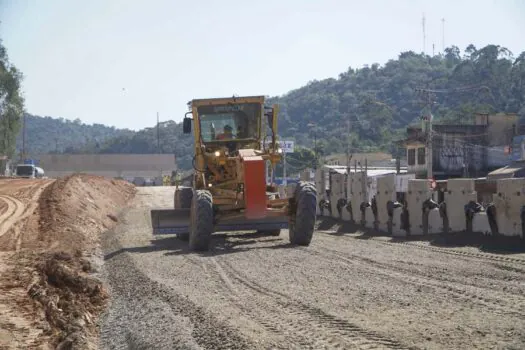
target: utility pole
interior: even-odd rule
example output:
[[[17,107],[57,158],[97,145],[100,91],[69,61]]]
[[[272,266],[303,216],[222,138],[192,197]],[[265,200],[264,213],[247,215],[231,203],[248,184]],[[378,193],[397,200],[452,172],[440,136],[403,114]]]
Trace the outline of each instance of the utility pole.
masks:
[[[351,173],[350,172],[351,160],[352,156],[350,154],[350,106],[348,107],[347,124],[347,131],[346,136],[347,142],[346,157],[347,159],[346,160],[347,174]]]
[[[427,137],[427,153],[428,153],[426,161],[427,167],[427,178],[432,180],[433,176],[433,147],[432,142],[433,144],[432,133],[433,133],[432,126],[433,119],[431,107],[432,103],[430,93],[427,93],[428,119],[427,124],[428,122]]]
[[[423,94],[425,101],[425,112],[423,118],[426,127],[425,134],[426,138],[425,142],[426,146],[425,158],[427,169],[427,179],[433,179],[433,135],[432,124],[433,120],[432,111],[432,91],[428,89],[416,88],[415,90]]]
[[[422,19],[422,23],[423,41],[423,53],[425,56],[426,52],[426,39],[425,22],[425,14],[423,13]]]
[[[287,151],[283,150],[283,185],[286,186],[287,184],[286,164],[286,152]]]
[[[318,156],[317,149],[317,124],[313,123],[308,123],[307,126],[313,129],[310,130],[313,130],[314,142],[314,162],[313,167],[314,173],[317,169]]]
[[[23,117],[23,130],[22,135],[23,139],[22,144],[22,160],[23,162],[26,158],[26,115],[24,112]]]
[[[444,54],[445,50],[445,28],[444,30],[445,26],[445,20],[446,19],[442,18],[442,48]]]
[[[346,136],[347,140],[346,158],[346,171],[344,192],[345,194],[345,198],[348,198],[349,195],[348,190],[348,184],[350,180],[351,160],[352,156],[350,154],[350,106],[348,107],[347,124],[347,132]]]
[[[317,140],[317,131],[314,131],[314,165],[314,171],[316,171],[317,170],[318,160]]]
[[[159,114],[157,111],[157,151],[159,154],[161,153],[160,148],[160,137],[159,120]]]

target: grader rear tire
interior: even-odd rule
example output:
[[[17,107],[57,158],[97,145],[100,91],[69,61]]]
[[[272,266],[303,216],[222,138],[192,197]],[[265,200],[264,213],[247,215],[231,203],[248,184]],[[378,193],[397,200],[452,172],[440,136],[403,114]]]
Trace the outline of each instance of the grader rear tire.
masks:
[[[296,245],[307,246],[311,243],[315,227],[316,215],[317,194],[315,186],[311,183],[302,181],[298,183],[295,192],[295,213],[291,214],[296,216],[294,216],[291,221],[289,229],[289,238],[291,243]]]
[[[198,251],[205,251],[209,249],[209,245],[213,231],[213,217],[212,196],[210,192],[206,190],[195,190],[193,196],[191,210],[191,224],[189,238],[189,246],[191,250]]]

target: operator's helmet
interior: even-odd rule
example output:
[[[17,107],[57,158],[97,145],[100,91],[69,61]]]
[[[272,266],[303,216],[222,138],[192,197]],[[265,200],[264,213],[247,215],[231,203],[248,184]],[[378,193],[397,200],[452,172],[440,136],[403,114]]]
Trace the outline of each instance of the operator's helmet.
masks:
[[[230,125],[225,125],[224,128],[224,132],[228,132],[226,131],[232,132],[233,129],[232,128]]]

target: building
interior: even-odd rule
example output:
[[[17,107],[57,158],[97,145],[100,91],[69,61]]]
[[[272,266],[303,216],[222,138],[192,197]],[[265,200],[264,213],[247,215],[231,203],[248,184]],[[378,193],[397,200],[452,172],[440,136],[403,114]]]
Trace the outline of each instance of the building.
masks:
[[[45,171],[47,176],[52,177],[59,177],[81,172],[96,175],[110,177],[117,177],[129,179],[137,178],[152,179],[167,175],[171,175],[172,171],[177,169],[175,158],[174,154],[43,154],[39,155],[33,155],[29,158],[38,160],[40,165]]]
[[[505,166],[510,163],[509,154],[513,138],[518,130],[518,116],[514,114],[476,114],[472,124],[432,124],[432,167],[433,177],[437,179],[464,177],[484,177],[491,171]],[[428,152],[427,139],[428,133],[420,127],[407,127],[407,138],[396,144],[406,150],[407,166],[408,173],[415,173],[418,178],[427,178],[427,162]]]
[[[355,153],[351,154],[350,164],[353,168],[355,164],[365,166],[365,162],[368,166],[383,167],[395,167],[396,165],[395,160],[391,154],[380,152],[374,153]],[[347,165],[347,154],[336,154],[325,157],[325,165],[343,166]]]
[[[487,177],[488,180],[495,180],[504,178],[508,178],[525,177],[525,135],[518,135],[513,138],[510,155],[510,163],[506,166],[493,171],[488,174]]]

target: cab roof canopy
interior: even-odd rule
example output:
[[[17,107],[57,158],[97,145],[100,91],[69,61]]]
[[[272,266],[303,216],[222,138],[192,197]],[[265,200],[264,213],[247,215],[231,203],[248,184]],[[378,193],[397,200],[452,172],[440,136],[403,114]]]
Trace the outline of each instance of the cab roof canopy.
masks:
[[[201,106],[206,105],[217,105],[231,103],[264,103],[266,97],[261,95],[257,96],[238,96],[217,98],[199,99],[194,99],[188,102],[187,104],[189,108]]]

